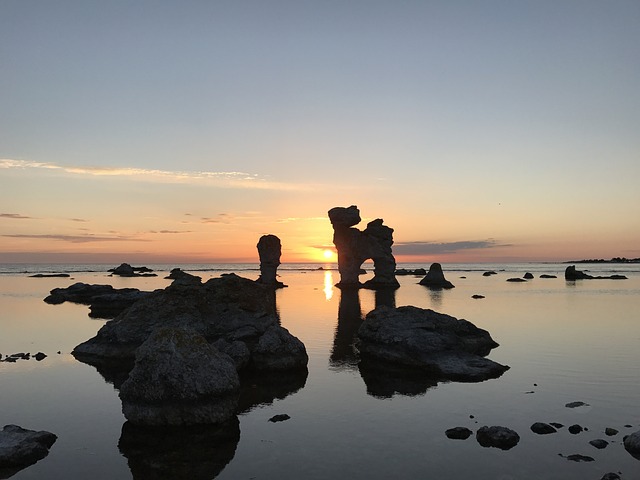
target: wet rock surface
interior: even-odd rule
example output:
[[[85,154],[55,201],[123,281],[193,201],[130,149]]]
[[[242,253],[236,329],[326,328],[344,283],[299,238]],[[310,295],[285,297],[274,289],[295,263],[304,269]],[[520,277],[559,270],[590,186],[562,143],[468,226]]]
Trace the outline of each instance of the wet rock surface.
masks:
[[[473,434],[472,430],[465,427],[456,427],[446,430],[445,435],[451,439],[455,439],[464,440],[468,438]]]
[[[624,437],[623,442],[625,450],[632,455],[636,459],[640,460],[640,431],[636,431],[636,432]]]
[[[380,306],[368,314],[358,331],[356,345],[361,355],[363,365],[370,360],[408,367],[419,370],[435,379],[447,379],[461,381],[479,381],[498,377],[509,368],[483,357],[498,345],[487,331],[478,328],[470,322],[439,313],[432,310],[409,306],[394,308]]]
[[[541,422],[535,422],[530,428],[534,433],[542,435],[554,433],[558,432],[557,431],[557,429],[553,426],[552,425]]]

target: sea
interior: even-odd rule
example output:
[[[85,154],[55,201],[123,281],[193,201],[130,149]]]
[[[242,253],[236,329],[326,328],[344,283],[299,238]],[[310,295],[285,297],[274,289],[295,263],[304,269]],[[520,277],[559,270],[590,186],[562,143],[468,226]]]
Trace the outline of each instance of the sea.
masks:
[[[640,429],[640,264],[602,263],[576,264],[576,268],[595,276],[624,275],[626,280],[600,279],[565,281],[566,263],[442,264],[445,277],[456,286],[449,290],[431,290],[418,284],[421,276],[397,276],[401,287],[385,299],[374,291],[343,292],[334,286],[340,278],[335,264],[284,264],[279,267],[279,280],[288,285],[275,294],[280,323],[305,344],[309,357],[308,374],[273,387],[266,378],[254,380],[236,418],[227,425],[149,435],[126,422],[113,377],[72,357],[72,348],[93,336],[107,320],[90,318],[88,306],[75,304],[50,305],[42,301],[52,289],[79,282],[152,290],[166,287],[172,281],[164,278],[175,266],[206,280],[230,272],[255,280],[259,275],[258,264],[147,265],[157,277],[112,277],[108,270],[116,265],[0,264],[0,352],[2,358],[15,353],[44,353],[46,358],[0,362],[0,427],[13,423],[27,429],[52,431],[58,437],[47,457],[24,469],[0,470],[0,478],[45,479],[348,479],[600,480],[606,473],[617,473],[623,480],[640,479],[640,461],[623,449],[623,437]],[[380,375],[362,369],[352,342],[365,315],[381,302],[398,306],[413,305],[465,319],[488,331],[499,345],[487,357],[510,367],[501,377],[477,383],[444,382]],[[519,444],[508,450],[480,446],[474,435],[464,440],[449,439],[444,433],[452,427],[466,427],[474,433],[483,426],[504,426],[519,433]],[[541,435],[530,430],[534,422],[558,423],[557,433]],[[429,268],[429,264],[397,264],[399,269]],[[372,277],[372,265],[365,264],[362,281]],[[511,278],[522,278],[527,272],[534,276],[526,282],[507,282]],[[35,277],[31,275],[65,273],[70,277]],[[595,448],[591,440],[606,440],[606,448]],[[284,413],[290,418],[277,422],[269,420]]]

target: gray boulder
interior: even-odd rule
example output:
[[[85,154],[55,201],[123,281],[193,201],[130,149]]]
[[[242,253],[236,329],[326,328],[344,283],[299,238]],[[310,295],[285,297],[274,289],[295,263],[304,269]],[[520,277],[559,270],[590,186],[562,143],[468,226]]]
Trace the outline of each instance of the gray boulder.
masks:
[[[15,425],[6,425],[0,433],[0,470],[12,469],[13,473],[9,472],[10,476],[20,469],[33,464],[48,455],[49,450],[58,438],[55,434],[45,431],[38,431],[28,430]],[[8,478],[6,475],[1,478]]]
[[[433,263],[430,267],[426,275],[419,283],[430,288],[441,289],[450,289],[455,287],[452,283],[445,279],[441,265],[438,263]]]
[[[463,319],[459,320],[451,316],[412,306],[393,308],[381,306],[368,313],[358,331],[356,345],[364,362],[368,361],[383,362],[418,369],[435,378],[463,381],[478,381],[500,377],[509,367],[497,363],[483,357],[498,345],[486,330],[481,329]]]
[[[157,425],[171,426],[205,424],[217,424],[227,421],[233,417],[237,408],[240,383],[234,363],[228,355],[221,353],[208,343],[202,335],[186,329],[162,328],[157,330],[137,349],[135,364],[127,380],[120,386],[123,413],[130,422],[137,425]]]
[[[157,290],[135,303],[127,310],[103,326],[93,338],[77,346],[72,353],[79,360],[92,364],[111,362],[131,361],[135,355],[135,351],[157,328],[166,327],[192,330],[202,335],[211,343],[223,339],[226,343],[243,342],[246,349],[237,344],[228,353],[237,352],[241,356],[233,359],[240,365],[250,365],[260,369],[274,368],[278,365],[306,365],[308,358],[303,345],[299,348],[279,349],[280,353],[296,357],[269,363],[266,367],[260,363],[265,358],[263,349],[259,345],[260,339],[270,328],[281,329],[279,336],[295,343],[292,335],[280,326],[276,313],[274,291],[251,280],[231,274],[208,280],[205,284],[175,282],[163,290]],[[251,359],[246,359],[246,350],[251,354]],[[253,351],[259,352],[254,359]]]
[[[623,444],[624,442],[624,448],[634,457],[640,460],[640,431],[636,431],[636,432],[624,437]]]

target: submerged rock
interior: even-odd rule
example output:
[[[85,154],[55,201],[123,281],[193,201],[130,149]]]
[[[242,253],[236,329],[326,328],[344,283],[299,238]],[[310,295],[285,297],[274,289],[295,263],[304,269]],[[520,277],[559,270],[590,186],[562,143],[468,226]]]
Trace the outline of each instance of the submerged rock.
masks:
[[[471,430],[465,427],[456,427],[446,430],[445,434],[448,438],[453,439],[465,440],[470,437],[473,433]]]
[[[508,428],[500,426],[484,426],[478,430],[476,434],[476,438],[479,444],[484,447],[492,447],[507,450],[516,446],[520,439],[519,435],[514,431]]]
[[[556,433],[557,429],[553,426],[552,425],[540,422],[535,422],[530,428],[534,433],[543,435],[546,434]]]
[[[130,422],[137,425],[162,425],[169,426],[224,423],[234,416],[237,406],[240,383],[234,363],[230,357],[217,351],[201,334],[184,329],[162,328],[157,330],[137,349],[135,364],[127,380],[120,386],[123,413]]]
[[[50,432],[44,431],[37,431],[25,429],[16,425],[5,425],[0,434],[0,473],[6,469],[12,469],[13,473],[9,472],[11,476],[21,469],[34,463],[47,456],[51,447],[57,439],[56,435]],[[2,478],[8,478],[4,474]]]
[[[368,314],[358,331],[356,346],[360,352],[363,362],[371,360],[415,368],[435,378],[463,381],[479,381],[498,377],[510,367],[482,358],[498,345],[486,330],[482,330],[466,320],[459,320],[451,316],[439,313],[432,310],[409,306],[394,308],[380,306]]]
[[[145,266],[141,267],[133,267],[127,263],[123,263],[117,267],[107,270],[115,275],[126,277],[147,276],[158,276],[154,273],[150,273],[154,271]]]
[[[426,275],[419,283],[430,288],[441,289],[450,289],[455,287],[452,283],[445,279],[441,265],[438,263],[433,263],[430,267]]]

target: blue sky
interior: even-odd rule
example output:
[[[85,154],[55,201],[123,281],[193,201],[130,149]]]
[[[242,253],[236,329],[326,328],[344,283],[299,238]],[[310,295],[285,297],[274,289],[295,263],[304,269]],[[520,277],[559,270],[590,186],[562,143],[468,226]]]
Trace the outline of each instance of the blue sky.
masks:
[[[193,251],[205,257],[209,243],[217,252],[234,251],[240,242],[247,247],[229,258],[250,258],[260,233],[279,233],[292,258],[311,256],[312,245],[331,243],[326,211],[333,206],[357,204],[366,218],[382,217],[396,230],[395,241],[418,245],[449,245],[453,251],[425,248],[422,252],[462,259],[558,259],[574,256],[640,256],[640,195],[636,184],[640,173],[640,3],[633,1],[392,1],[185,1],[1,1],[0,8],[0,198],[0,262],[4,253],[118,253],[170,255],[178,244],[193,245]],[[227,221],[183,228],[186,214],[200,218],[224,217]],[[184,231],[179,240],[148,236],[157,231]],[[93,234],[81,247],[63,239]],[[83,227],[62,218],[83,218]],[[109,234],[125,240],[104,241]]]

